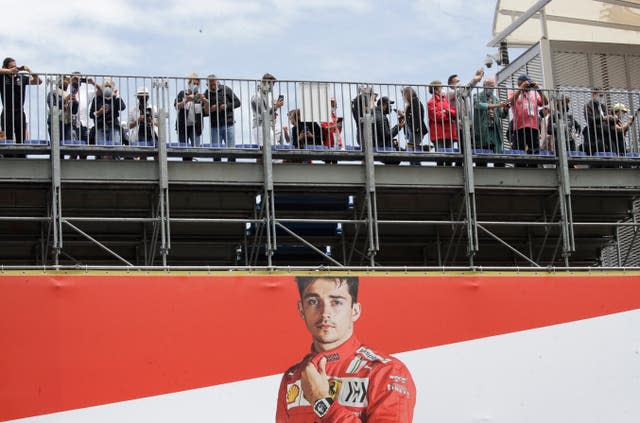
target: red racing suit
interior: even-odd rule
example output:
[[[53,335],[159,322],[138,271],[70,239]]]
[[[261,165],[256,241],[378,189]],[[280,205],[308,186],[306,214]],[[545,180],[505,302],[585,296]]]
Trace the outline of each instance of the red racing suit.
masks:
[[[279,390],[276,415],[276,423],[308,423],[312,422],[331,423],[411,423],[416,399],[416,389],[410,373],[404,364],[395,358],[381,355],[362,345],[354,335],[347,342],[332,350],[320,353],[311,352],[299,363],[287,370],[283,376]],[[327,357],[326,372],[329,378],[330,394],[334,401],[329,408],[329,412],[321,419],[313,412],[312,405],[303,396],[301,385],[301,370],[310,361],[317,365],[322,357]]]

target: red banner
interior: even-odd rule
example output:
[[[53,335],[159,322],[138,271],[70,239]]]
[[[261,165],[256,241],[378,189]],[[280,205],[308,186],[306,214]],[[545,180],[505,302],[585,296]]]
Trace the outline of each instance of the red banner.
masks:
[[[72,275],[0,276],[0,421],[180,391],[280,373],[308,352],[311,341],[297,312],[298,293],[293,276],[182,276],[156,274],[142,276]],[[355,330],[361,340],[381,351],[392,353],[420,349],[632,310],[640,309],[640,276],[513,276],[475,275],[471,276],[360,276],[360,300],[363,311]]]

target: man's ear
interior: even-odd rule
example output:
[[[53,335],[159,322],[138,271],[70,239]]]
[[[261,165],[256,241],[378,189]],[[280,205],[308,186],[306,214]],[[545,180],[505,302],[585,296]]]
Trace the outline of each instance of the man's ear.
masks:
[[[352,321],[354,322],[358,320],[361,314],[362,309],[361,308],[361,304],[359,303],[354,303],[352,307]]]
[[[303,308],[302,301],[298,301],[297,304],[298,310],[300,317],[304,319]]]

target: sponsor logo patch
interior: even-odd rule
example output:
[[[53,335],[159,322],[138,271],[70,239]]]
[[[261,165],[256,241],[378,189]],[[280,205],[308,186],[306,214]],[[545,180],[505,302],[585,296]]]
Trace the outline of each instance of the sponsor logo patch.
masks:
[[[287,393],[287,404],[291,404],[295,402],[298,397],[300,393],[300,389],[298,385],[294,384],[293,384],[289,386]]]
[[[340,389],[338,393],[338,402],[343,405],[353,407],[366,407],[368,403],[367,398],[368,386],[369,382],[368,378],[342,378]]]
[[[287,385],[287,393],[286,397],[287,405],[287,409],[303,406],[310,406],[311,404],[306,400],[302,394],[301,383],[300,379],[292,383]]]
[[[387,359],[380,356],[371,350],[365,347],[360,347],[356,352],[362,355],[366,358],[371,361],[379,361],[383,363],[387,363],[390,362],[390,359]]]

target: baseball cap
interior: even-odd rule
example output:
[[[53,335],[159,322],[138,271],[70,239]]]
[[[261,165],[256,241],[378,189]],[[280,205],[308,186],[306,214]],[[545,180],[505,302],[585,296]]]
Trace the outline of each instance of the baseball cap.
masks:
[[[385,96],[383,96],[378,100],[377,105],[379,106],[383,103],[388,104],[392,104],[396,103],[394,101],[390,101],[389,97]]]
[[[629,111],[625,105],[621,103],[617,103],[613,105],[613,111],[616,112],[622,112],[626,113]]]
[[[526,74],[522,74],[517,78],[518,83],[525,81],[529,82],[533,82],[530,77]]]

